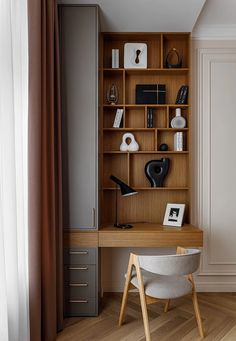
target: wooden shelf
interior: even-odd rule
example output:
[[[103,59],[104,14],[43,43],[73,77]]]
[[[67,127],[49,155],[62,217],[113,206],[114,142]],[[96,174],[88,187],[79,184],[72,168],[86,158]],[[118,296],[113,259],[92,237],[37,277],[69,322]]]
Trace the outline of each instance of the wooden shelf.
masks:
[[[174,104],[176,103],[170,104],[137,104],[133,103],[135,104],[117,104],[113,105],[109,104],[103,104],[103,107],[106,108],[119,108],[123,107],[128,108],[144,108],[148,107],[159,108],[179,108],[188,108],[189,106],[189,104]]]
[[[125,71],[128,74],[133,74],[152,73],[156,73],[160,72],[165,73],[165,72],[174,73],[188,72],[189,70],[189,68],[125,68],[104,68],[103,71],[106,72],[121,72]]]
[[[189,151],[142,151],[130,152],[114,151],[105,151],[102,153],[107,154],[189,154]]]
[[[161,190],[162,191],[170,191],[174,190],[172,191],[179,190],[189,190],[189,187],[131,187],[134,189],[138,191],[144,191],[148,190],[157,191]],[[103,190],[116,190],[116,187],[104,187]]]

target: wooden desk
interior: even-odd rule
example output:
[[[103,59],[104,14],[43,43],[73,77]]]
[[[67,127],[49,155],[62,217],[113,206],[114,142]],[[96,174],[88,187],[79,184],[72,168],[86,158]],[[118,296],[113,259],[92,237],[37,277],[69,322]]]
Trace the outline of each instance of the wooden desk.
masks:
[[[203,231],[193,225],[187,224],[180,228],[165,227],[161,225],[144,223],[145,224],[133,224],[133,228],[124,230],[116,228],[112,226],[105,226],[97,231],[68,230],[64,232],[64,245],[68,247],[143,247],[170,247],[174,246],[193,247],[199,247],[203,246]]]
[[[129,229],[122,230],[111,226],[101,228],[98,232],[98,246],[101,247],[167,247],[176,246],[191,247],[193,246],[198,247],[203,246],[203,231],[196,227],[192,225],[186,224],[182,228],[178,228],[164,227],[163,225],[155,224],[149,224],[147,223],[141,224],[133,224],[133,228]]]

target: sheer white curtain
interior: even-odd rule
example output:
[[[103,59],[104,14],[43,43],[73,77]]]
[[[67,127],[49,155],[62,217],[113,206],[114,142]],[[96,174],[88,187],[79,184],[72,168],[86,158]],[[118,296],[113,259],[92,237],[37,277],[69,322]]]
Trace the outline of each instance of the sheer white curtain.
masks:
[[[27,184],[27,163],[28,97],[28,43],[27,20],[27,0],[0,0],[0,341],[29,341],[28,304],[28,253]]]

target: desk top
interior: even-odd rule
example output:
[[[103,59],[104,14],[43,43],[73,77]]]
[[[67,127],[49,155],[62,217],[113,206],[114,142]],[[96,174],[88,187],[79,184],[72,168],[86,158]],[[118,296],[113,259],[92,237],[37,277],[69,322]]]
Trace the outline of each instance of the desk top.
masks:
[[[121,229],[111,226],[105,226],[101,228],[98,232],[99,236],[98,237],[99,247],[152,247],[187,246],[189,247],[194,246],[203,246],[203,231],[195,226],[188,224],[186,224],[181,227],[169,227],[158,224],[144,223],[137,223],[133,224],[133,228],[129,229]]]
[[[159,224],[143,223],[135,223],[131,229],[121,229],[111,226],[104,226],[97,230],[92,231],[88,230],[84,231],[75,229],[69,230],[64,233],[64,241],[66,246],[74,247],[78,246],[83,247],[87,246],[88,247],[174,247],[178,246],[189,247],[199,247],[203,246],[203,231],[195,226],[188,224],[186,224],[181,227],[167,227]]]

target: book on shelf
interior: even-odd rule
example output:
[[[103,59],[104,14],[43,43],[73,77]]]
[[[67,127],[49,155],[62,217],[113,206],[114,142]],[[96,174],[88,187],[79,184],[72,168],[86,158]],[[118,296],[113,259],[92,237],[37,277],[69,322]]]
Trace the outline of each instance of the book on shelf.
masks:
[[[176,132],[174,135],[174,151],[183,151],[183,132]]]
[[[113,128],[119,128],[120,126],[123,114],[123,109],[117,109],[116,111],[115,120],[114,118]]]
[[[181,86],[178,92],[176,100],[176,104],[187,104],[188,96],[188,86],[184,85],[182,86]]]
[[[153,128],[153,108],[148,108],[147,111],[147,128]]]

